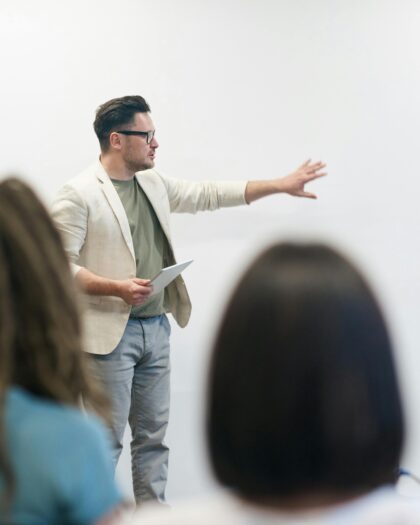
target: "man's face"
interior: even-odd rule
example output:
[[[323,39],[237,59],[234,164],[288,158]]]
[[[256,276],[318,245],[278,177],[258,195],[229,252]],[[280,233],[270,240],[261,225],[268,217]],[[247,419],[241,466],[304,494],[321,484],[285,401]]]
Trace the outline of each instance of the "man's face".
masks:
[[[159,146],[158,142],[154,137],[148,145],[146,136],[140,136],[119,134],[121,150],[121,154],[126,165],[131,171],[135,172],[153,168],[155,163],[154,161],[156,150]],[[150,131],[155,129],[149,113],[136,113],[132,123],[122,126],[123,130],[138,131]]]

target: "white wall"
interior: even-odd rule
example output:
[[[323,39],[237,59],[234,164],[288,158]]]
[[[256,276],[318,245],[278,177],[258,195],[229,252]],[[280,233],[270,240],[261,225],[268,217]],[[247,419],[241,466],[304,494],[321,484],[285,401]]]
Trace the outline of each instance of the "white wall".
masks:
[[[320,195],[317,202],[272,196],[249,207],[190,217],[174,216],[173,229],[179,259],[193,257],[196,261],[185,273],[194,304],[192,319],[186,331],[173,327],[173,402],[168,440],[172,448],[168,494],[171,501],[212,489],[201,440],[202,401],[208,349],[224,299],[236,275],[256,249],[272,239],[308,236],[335,241],[361,263],[379,289],[394,334],[410,425],[405,464],[420,472],[419,354],[418,317],[420,313],[418,137],[420,80],[420,3],[416,0],[133,0],[13,1],[0,3],[1,125],[0,173],[11,170],[25,175],[48,201],[62,183],[82,169],[99,154],[92,128],[95,107],[107,99],[128,94],[143,94],[151,105],[160,143],[157,167],[174,176],[188,178],[245,179],[274,177],[289,173],[309,156],[328,161],[330,176],[313,184],[311,189]],[[128,456],[123,457],[118,476],[129,490]]]

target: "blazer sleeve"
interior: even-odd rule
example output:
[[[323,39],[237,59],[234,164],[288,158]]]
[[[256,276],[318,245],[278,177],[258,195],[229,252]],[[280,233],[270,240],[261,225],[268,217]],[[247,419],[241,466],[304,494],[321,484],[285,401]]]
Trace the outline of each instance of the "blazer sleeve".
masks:
[[[82,267],[77,264],[80,252],[85,241],[87,231],[88,217],[88,207],[84,201],[73,187],[65,184],[58,193],[51,206],[51,214],[57,228],[60,232],[65,249],[69,258],[71,269],[74,275],[79,271]]]
[[[247,181],[203,181],[197,182],[172,178],[160,175],[165,185],[170,205],[171,212],[186,213],[195,213],[199,211],[211,211],[223,207],[237,206],[247,204],[245,198],[245,192]]]

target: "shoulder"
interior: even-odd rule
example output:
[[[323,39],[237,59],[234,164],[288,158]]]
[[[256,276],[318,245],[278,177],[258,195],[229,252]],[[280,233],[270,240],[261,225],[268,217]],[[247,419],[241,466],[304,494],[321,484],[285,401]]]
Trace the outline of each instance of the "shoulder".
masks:
[[[83,195],[88,195],[94,189],[100,187],[101,183],[99,177],[107,176],[99,161],[96,161],[89,166],[84,170],[64,183],[64,185],[58,190],[58,196],[67,194],[73,192]]]
[[[384,525],[416,525],[420,523],[420,505],[417,500],[406,498],[398,494],[394,488],[390,486],[386,486],[374,490],[370,493],[350,502],[331,509],[326,513],[324,522],[328,525],[345,525],[349,524],[366,525],[375,525],[379,524]]]
[[[82,172],[65,183],[58,191],[52,201],[51,207],[51,211],[54,217],[65,217],[68,213],[73,214],[75,210],[84,210],[83,213],[96,205],[104,199],[102,188],[104,179],[107,175],[99,161],[97,161]]]
[[[397,523],[400,525],[418,525],[420,522],[420,503],[416,500],[402,497],[394,493],[372,502],[372,504],[366,508],[362,521],[363,525],[375,525],[380,523],[382,525],[393,525]]]
[[[36,448],[39,454],[43,449],[46,454],[53,453],[58,446],[59,451],[65,442],[74,448],[79,443],[87,444],[104,439],[105,432],[98,420],[85,414],[76,407],[72,407],[33,395],[20,388],[13,388],[9,394],[6,409],[6,418],[8,429],[14,440],[14,444],[24,446],[30,441],[32,447]]]
[[[108,438],[105,430],[96,418],[88,417],[80,410],[35,396],[21,389],[12,388],[6,399],[6,416],[7,452],[13,466],[17,482],[17,508],[29,513],[35,508],[37,513],[55,513],[59,508],[60,518],[53,523],[93,523],[108,512],[121,501],[121,496],[115,484]]]

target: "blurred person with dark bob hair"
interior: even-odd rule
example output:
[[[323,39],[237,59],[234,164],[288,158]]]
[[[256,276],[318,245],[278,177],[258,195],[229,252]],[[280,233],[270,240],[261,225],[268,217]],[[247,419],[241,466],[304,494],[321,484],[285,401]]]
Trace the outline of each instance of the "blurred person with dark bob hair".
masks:
[[[389,333],[380,308],[368,284],[357,268],[338,252],[325,245],[282,243],[265,250],[244,273],[229,302],[216,339],[211,360],[207,418],[207,432],[211,463],[218,480],[229,491],[209,505],[204,503],[166,515],[140,515],[138,524],[179,523],[279,524],[378,525],[420,523],[420,507],[397,496],[394,489],[404,437],[403,413]]]
[[[108,404],[101,391],[88,376],[81,340],[81,330],[73,281],[66,255],[57,232],[46,210],[32,190],[17,178],[10,178],[0,182],[0,504],[0,523],[19,525],[54,524],[112,524],[122,498],[114,483],[111,457],[106,432],[97,417],[84,415],[79,407],[81,396],[103,419],[108,419]]]

